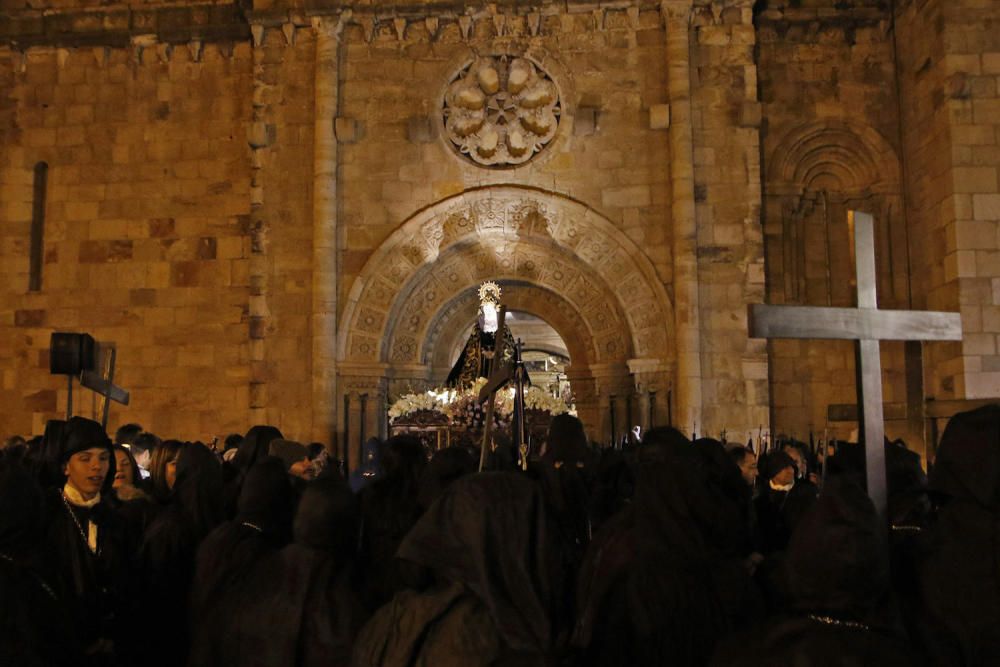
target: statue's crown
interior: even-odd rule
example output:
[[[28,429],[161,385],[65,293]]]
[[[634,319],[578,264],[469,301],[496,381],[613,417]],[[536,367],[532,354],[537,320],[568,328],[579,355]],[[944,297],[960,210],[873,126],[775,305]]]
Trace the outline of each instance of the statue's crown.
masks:
[[[490,303],[497,305],[500,303],[501,289],[499,285],[492,281],[487,281],[482,284],[479,289],[479,296],[481,304]]]

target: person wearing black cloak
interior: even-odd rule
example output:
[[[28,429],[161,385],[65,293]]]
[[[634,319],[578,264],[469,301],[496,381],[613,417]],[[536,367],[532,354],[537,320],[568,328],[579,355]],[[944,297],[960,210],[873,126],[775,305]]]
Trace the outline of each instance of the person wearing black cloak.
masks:
[[[738,469],[719,443],[691,443],[675,429],[660,428],[649,431],[639,449],[635,498],[626,511],[606,523],[591,544],[581,570],[578,587],[578,615],[572,644],[579,650],[579,665],[601,667],[658,667],[662,665],[704,665],[720,638],[758,613],[760,601],[746,565],[750,538],[740,509],[742,481]]]
[[[929,487],[939,507],[926,535],[926,556],[920,570],[920,589],[924,600],[922,629],[917,638],[932,666],[981,667],[1000,664],[1000,532],[1000,405],[990,405],[954,416],[945,429],[929,479]]]
[[[183,665],[186,658],[189,643],[188,626],[188,599],[194,574],[196,552],[200,543],[223,518],[221,465],[213,453],[200,442],[188,442],[179,449],[176,467],[176,480],[173,485],[171,501],[148,528],[139,555],[142,572],[142,604],[148,626],[156,628],[173,628],[171,632],[147,633],[143,662],[150,667]]]
[[[41,446],[35,457],[33,464],[36,477],[44,489],[62,486],[65,482],[65,477],[62,470],[61,460],[62,450],[62,439],[66,424],[66,420],[49,420],[46,424]]]
[[[43,493],[32,474],[4,452],[0,452],[0,601],[0,664],[28,667],[63,667],[77,664],[79,658],[74,653],[77,644],[65,602],[59,598],[51,583],[53,573],[45,570],[42,560]]]
[[[436,451],[421,473],[419,482],[418,501],[421,511],[426,511],[432,504],[452,483],[465,476],[476,472],[477,462],[468,449],[461,447],[450,447]]]
[[[843,665],[870,665],[884,667],[904,667],[919,664],[902,639],[891,631],[887,602],[890,589],[885,530],[864,490],[851,480],[828,479],[825,491],[803,516],[790,540],[781,568],[787,599],[783,611],[755,628],[732,636],[720,645],[711,664],[720,667],[839,667]]]
[[[342,479],[326,478],[309,483],[304,492],[295,515],[293,542],[280,551],[261,560],[245,580],[245,589],[240,606],[232,609],[234,621],[229,627],[219,664],[246,667],[347,667],[354,638],[362,622],[363,614],[359,599],[352,585],[354,560],[358,535],[357,500]]]
[[[572,586],[571,575],[562,568],[563,559],[538,485],[520,474],[490,472],[467,476],[453,483],[422,517],[400,546],[398,556],[431,569],[435,583],[423,592],[401,591],[364,626],[355,643],[352,667],[402,667],[413,665],[444,667],[529,666],[555,664],[561,659],[571,626],[572,610],[567,608],[567,587]]]
[[[269,455],[271,441],[283,439],[281,431],[274,426],[266,425],[255,425],[249,429],[240,444],[232,460],[231,464],[227,463],[224,469],[224,504],[226,517],[232,517],[236,514],[239,495],[244,478],[255,464]]]
[[[564,547],[563,553],[567,558],[566,568],[573,573],[578,571],[585,551],[592,537],[591,507],[592,469],[592,457],[582,422],[576,417],[569,414],[559,414],[552,419],[545,444],[545,450],[538,464],[531,466],[530,473],[539,483],[556,528]]]
[[[110,502],[115,466],[111,442],[101,425],[89,419],[74,416],[64,426],[59,456],[65,483],[61,488],[51,490],[46,496],[46,543],[55,592],[66,602],[86,664],[108,664],[113,658],[116,643],[122,636],[116,617],[121,609],[123,591],[128,581],[129,564],[125,553],[123,531]]]
[[[192,638],[189,665],[201,667],[236,665],[243,650],[238,641],[247,633],[237,626],[246,618],[240,611],[258,595],[255,587],[248,585],[255,568],[272,557],[290,541],[296,495],[282,462],[275,458],[265,458],[252,467],[245,479],[240,493],[236,518],[217,526],[202,542],[198,549],[191,598],[191,626]]]
[[[423,445],[411,436],[400,435],[389,439],[384,445],[382,459],[383,477],[366,487],[360,496],[362,522],[360,546],[360,560],[365,588],[364,599],[369,611],[373,611],[392,598],[395,592],[421,580],[421,572],[411,564],[399,561],[395,556],[400,543],[416,522],[422,511],[418,499],[420,477],[427,461]]]
[[[770,452],[763,459],[762,480],[763,488],[753,502],[758,523],[760,543],[759,551],[766,556],[784,550],[798,521],[815,500],[817,493],[817,487],[806,480],[799,480],[795,462],[785,451]]]

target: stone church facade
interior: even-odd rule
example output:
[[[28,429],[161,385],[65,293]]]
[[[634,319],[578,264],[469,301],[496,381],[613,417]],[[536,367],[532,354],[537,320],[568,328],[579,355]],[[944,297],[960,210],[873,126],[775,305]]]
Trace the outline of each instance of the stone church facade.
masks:
[[[36,432],[64,409],[65,381],[47,374],[49,333],[82,330],[117,346],[116,381],[132,391],[132,407],[111,412],[163,435],[205,439],[257,423],[276,423],[289,437],[357,446],[360,436],[385,432],[385,402],[399,393],[439,384],[474,317],[479,282],[498,280],[508,307],[544,318],[568,343],[570,383],[591,436],[605,441],[612,423],[672,422],[683,430],[744,440],[760,426],[799,436],[829,428],[827,406],[854,400],[853,347],[846,343],[751,340],[747,335],[747,304],[765,302],[852,306],[849,208],[876,214],[880,306],[961,311],[965,341],[915,346],[883,342],[885,401],[913,405],[924,399],[1000,396],[1000,3],[990,0],[875,1],[645,0],[481,3],[293,1],[110,3],[93,0],[5,0],[0,9],[0,432]],[[890,423],[890,433],[916,438],[917,423]]]

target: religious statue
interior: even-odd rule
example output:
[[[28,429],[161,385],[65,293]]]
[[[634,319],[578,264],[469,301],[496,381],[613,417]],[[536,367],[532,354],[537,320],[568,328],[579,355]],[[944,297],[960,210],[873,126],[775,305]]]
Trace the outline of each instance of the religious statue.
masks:
[[[465,389],[473,385],[478,378],[486,378],[496,369],[494,355],[496,347],[501,289],[495,282],[487,281],[480,286],[479,293],[480,303],[479,314],[473,330],[463,350],[447,378],[447,386],[459,389]],[[502,335],[507,339],[501,363],[512,366],[514,362],[514,340],[509,328],[504,324]]]

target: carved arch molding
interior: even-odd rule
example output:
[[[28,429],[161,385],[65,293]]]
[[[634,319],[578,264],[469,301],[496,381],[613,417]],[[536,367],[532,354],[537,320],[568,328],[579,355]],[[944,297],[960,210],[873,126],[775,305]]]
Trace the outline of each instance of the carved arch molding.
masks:
[[[428,366],[440,362],[434,358],[435,342],[467,303],[469,290],[485,279],[498,279],[523,308],[548,320],[575,345],[574,365],[624,365],[632,358],[657,359],[669,365],[674,357],[668,323],[673,322],[672,305],[650,262],[638,247],[608,221],[593,210],[568,198],[529,188],[503,186],[469,191],[427,208],[409,219],[376,250],[354,283],[342,320],[338,358],[351,366],[368,364],[382,368]]]
[[[765,191],[765,241],[768,247],[769,298],[776,303],[799,303],[817,305],[850,305],[852,299],[849,232],[846,222],[847,211],[854,209],[872,213],[876,220],[876,245],[880,301],[891,307],[904,306],[907,290],[905,223],[900,186],[900,163],[894,147],[875,128],[852,121],[840,119],[823,119],[791,127],[767,154]]]

